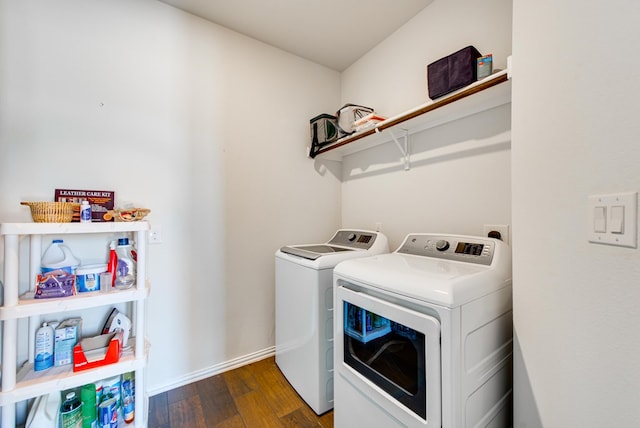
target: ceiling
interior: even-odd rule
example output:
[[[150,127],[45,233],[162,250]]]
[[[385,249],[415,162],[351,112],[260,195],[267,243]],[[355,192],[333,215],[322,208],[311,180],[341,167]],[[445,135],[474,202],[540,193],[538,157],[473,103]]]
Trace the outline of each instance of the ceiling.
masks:
[[[238,32],[335,70],[342,71],[408,21],[433,0],[230,0],[158,0]]]

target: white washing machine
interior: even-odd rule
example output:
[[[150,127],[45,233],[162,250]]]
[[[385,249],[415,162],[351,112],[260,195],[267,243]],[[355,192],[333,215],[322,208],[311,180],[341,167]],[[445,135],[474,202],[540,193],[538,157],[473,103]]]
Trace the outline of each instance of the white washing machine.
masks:
[[[289,382],[306,402],[317,414],[321,414],[333,408],[333,270],[340,261],[388,252],[388,240],[382,233],[359,230],[338,230],[328,242],[320,244],[284,246],[275,253],[276,301],[276,363]]]
[[[442,427],[446,428],[483,427],[511,427],[512,375],[512,335],[511,250],[503,241],[490,238],[433,234],[410,234],[395,252],[341,263],[334,269],[335,303],[335,384],[334,425],[339,428],[360,426],[375,427]]]

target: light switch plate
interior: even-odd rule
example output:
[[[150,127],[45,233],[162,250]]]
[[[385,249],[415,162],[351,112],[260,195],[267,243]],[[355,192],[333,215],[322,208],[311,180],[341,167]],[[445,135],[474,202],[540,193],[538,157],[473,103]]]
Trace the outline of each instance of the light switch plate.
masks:
[[[623,193],[600,195],[592,195],[588,197],[588,217],[587,226],[588,242],[626,247],[637,248],[637,192],[627,192]],[[623,221],[622,226],[622,233],[617,232],[612,226],[616,225],[616,215],[619,219],[620,207],[624,207]],[[597,213],[602,213],[603,206],[606,217],[604,223],[604,231],[595,232],[602,229],[603,222],[599,221]]]

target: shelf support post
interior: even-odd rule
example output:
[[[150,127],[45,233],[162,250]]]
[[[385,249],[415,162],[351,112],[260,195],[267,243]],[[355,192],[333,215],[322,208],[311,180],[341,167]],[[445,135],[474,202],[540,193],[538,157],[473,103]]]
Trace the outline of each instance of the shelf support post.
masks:
[[[3,332],[2,367],[1,392],[12,391],[16,385],[16,367],[17,351],[16,347],[18,326],[16,318],[3,320]],[[19,266],[19,239],[18,235],[6,235],[4,245],[5,256],[4,261],[4,306],[16,306],[19,300],[18,296]],[[16,406],[14,403],[2,407],[2,422],[0,425],[9,427],[15,426],[16,410]]]
[[[399,137],[404,141],[401,143],[391,129],[387,130],[398,148],[402,156],[404,165],[404,170],[406,171],[410,170],[411,165],[410,164],[409,134],[408,130],[403,129],[403,135]],[[382,133],[376,126],[375,131],[377,133]]]
[[[29,242],[29,290],[35,292],[35,287],[34,280],[39,272],[40,274],[42,253],[42,235],[29,235]],[[41,315],[34,315],[29,318],[29,337],[34,338],[41,322]],[[35,357],[35,340],[29,340],[28,353],[28,363],[34,363]]]

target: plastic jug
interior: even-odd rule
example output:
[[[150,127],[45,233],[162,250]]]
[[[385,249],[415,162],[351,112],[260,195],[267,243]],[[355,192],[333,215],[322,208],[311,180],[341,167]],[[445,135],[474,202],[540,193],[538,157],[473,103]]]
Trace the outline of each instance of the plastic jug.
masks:
[[[118,241],[118,245],[116,249],[117,257],[117,263],[115,281],[115,287],[118,288],[123,289],[131,287],[135,283],[136,277],[136,267],[133,259],[131,255],[132,251],[132,247],[129,243],[128,238],[120,238]]]
[[[58,424],[60,404],[60,392],[56,391],[46,395],[40,396],[36,398],[28,415],[25,427],[28,428],[57,428]]]
[[[61,269],[73,274],[80,263],[79,259],[75,257],[69,247],[64,244],[63,240],[57,239],[52,241],[52,244],[48,247],[43,256],[41,262],[41,270],[43,274],[54,270]]]

